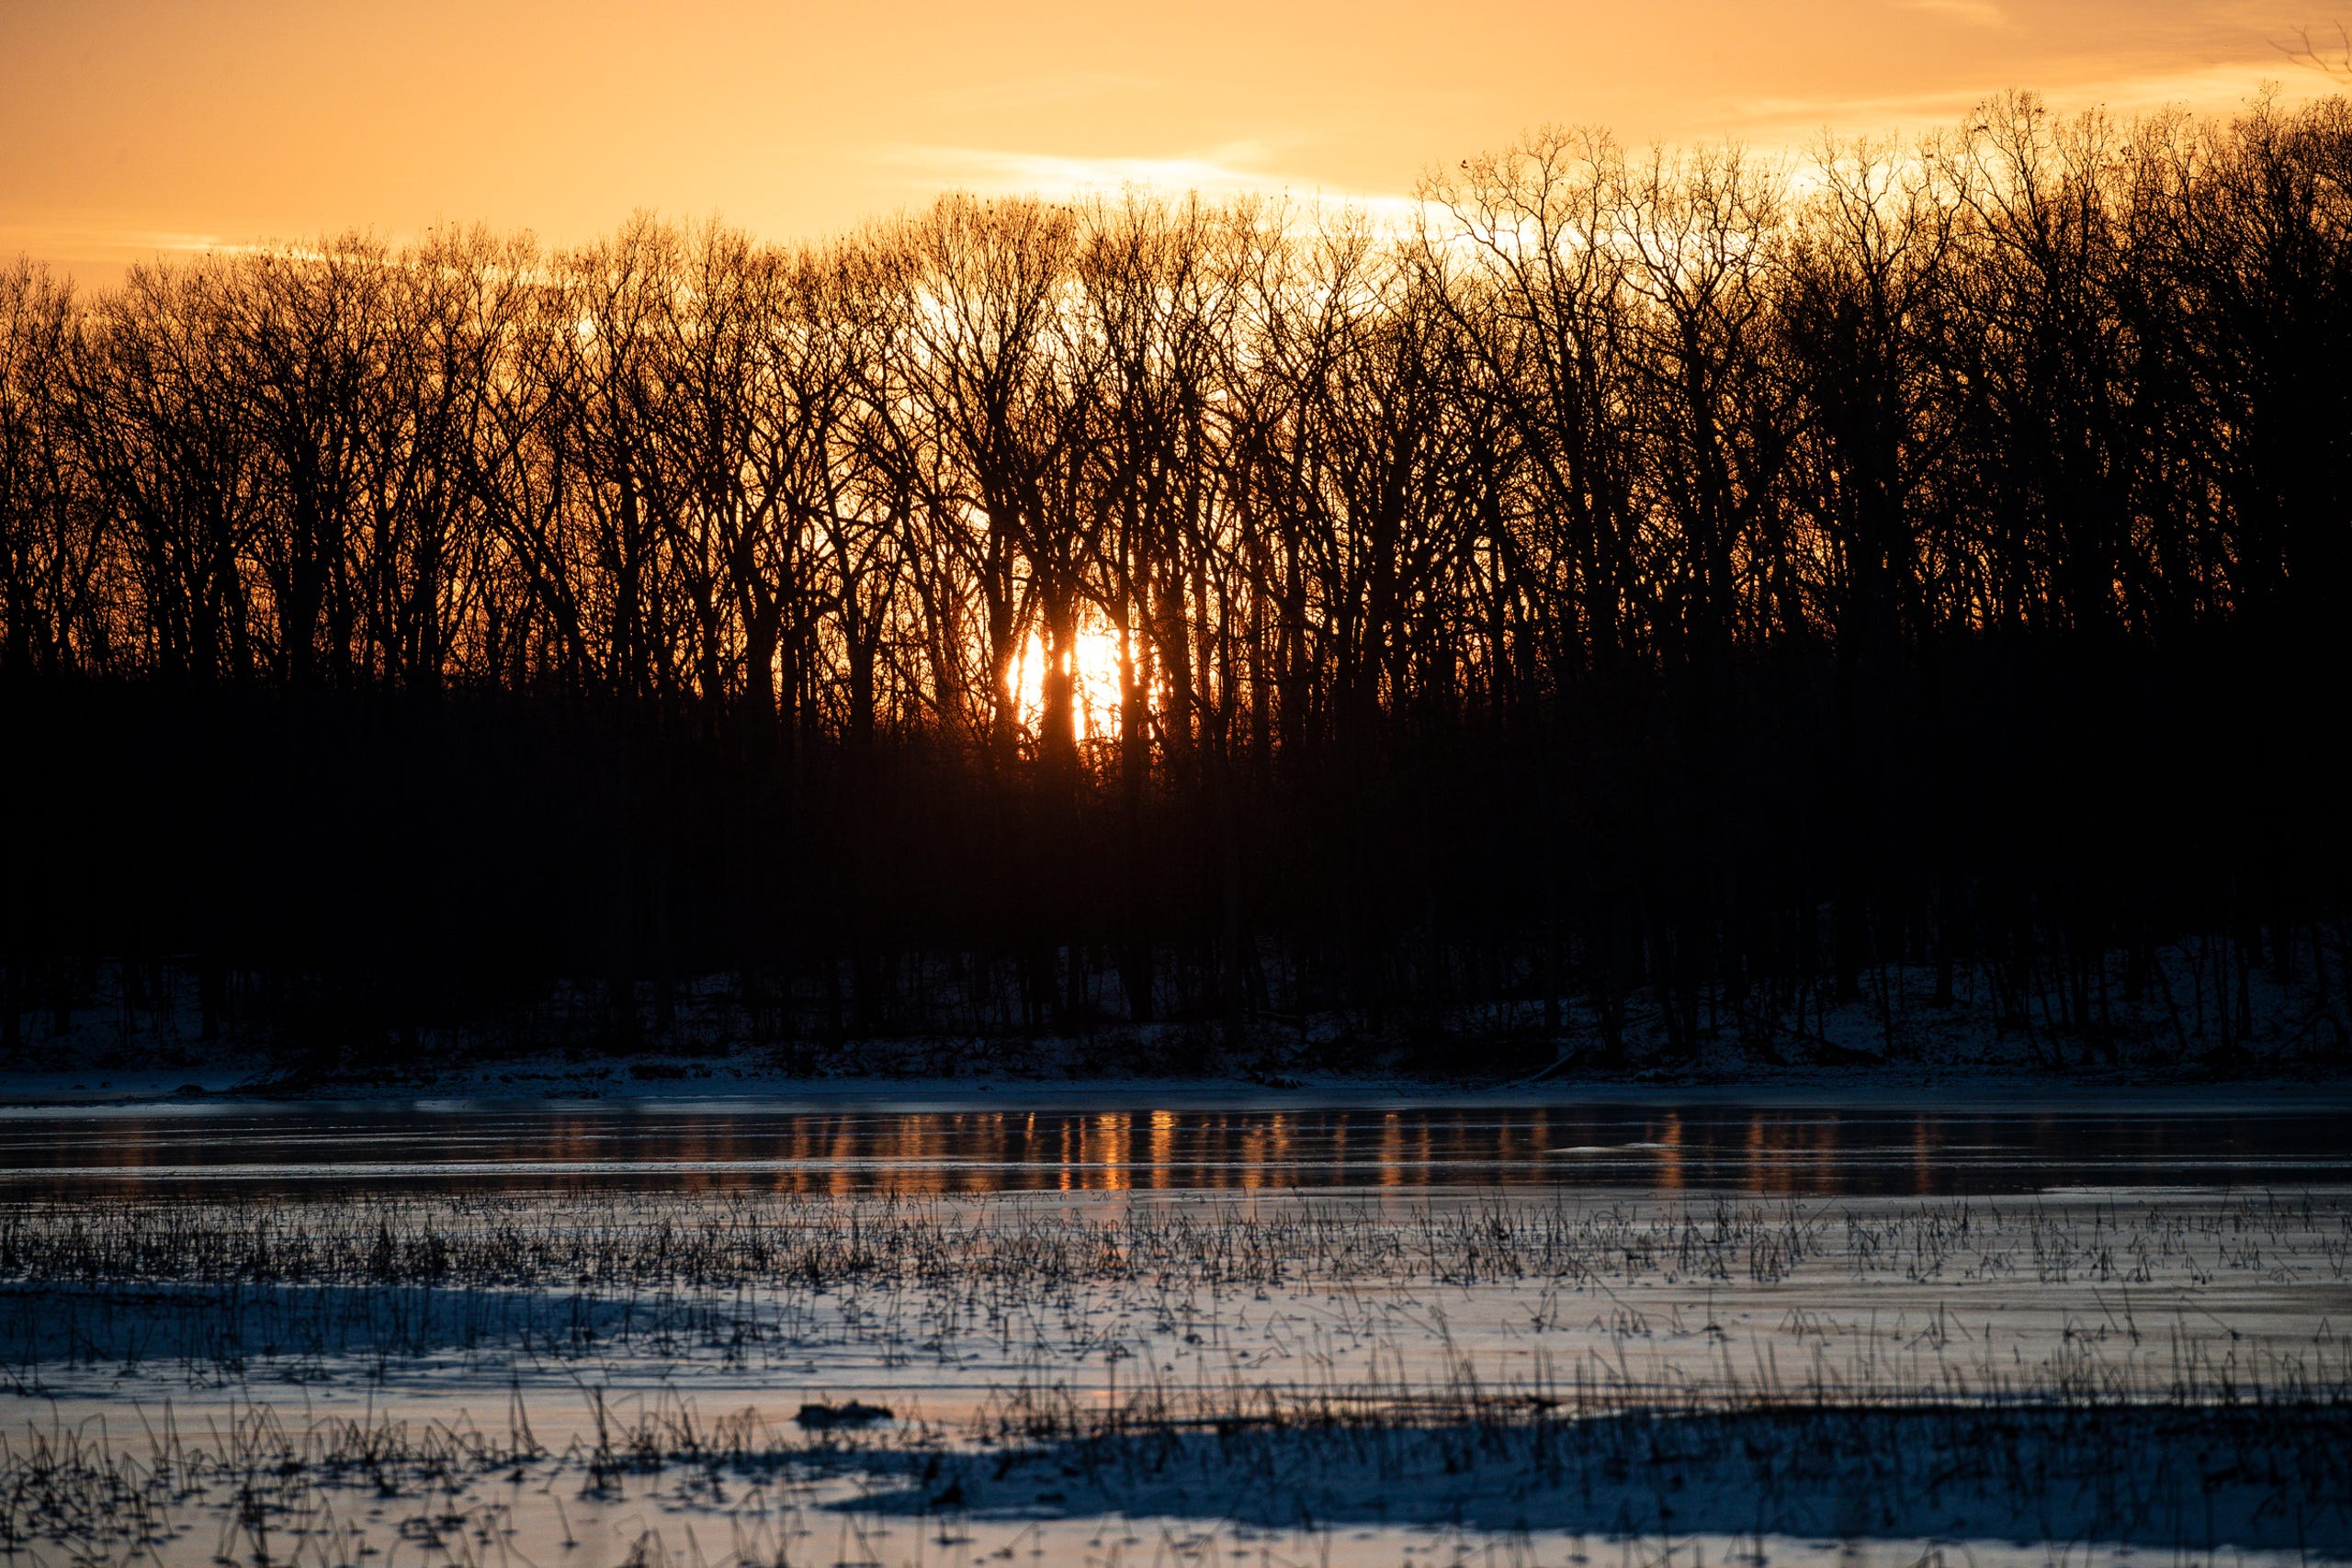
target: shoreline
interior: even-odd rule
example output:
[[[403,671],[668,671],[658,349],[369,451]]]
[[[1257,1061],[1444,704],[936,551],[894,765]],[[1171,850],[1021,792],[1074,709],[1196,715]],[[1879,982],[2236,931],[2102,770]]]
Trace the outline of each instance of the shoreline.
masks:
[[[1257,1113],[1362,1111],[1593,1108],[1730,1109],[2130,1115],[2352,1111],[2352,1077],[2304,1077],[2136,1078],[2121,1073],[2061,1073],[1895,1066],[1784,1071],[1767,1077],[1649,1072],[1586,1077],[1561,1073],[1503,1081],[1327,1073],[1262,1076],[837,1075],[800,1077],[719,1059],[691,1064],[666,1057],[571,1063],[540,1060],[401,1075],[308,1079],[238,1065],[130,1071],[0,1073],[0,1119],[79,1113],[195,1114],[405,1110],[423,1114],[498,1110],[636,1111],[650,1114],[858,1112],[901,1114],[1134,1110]]]

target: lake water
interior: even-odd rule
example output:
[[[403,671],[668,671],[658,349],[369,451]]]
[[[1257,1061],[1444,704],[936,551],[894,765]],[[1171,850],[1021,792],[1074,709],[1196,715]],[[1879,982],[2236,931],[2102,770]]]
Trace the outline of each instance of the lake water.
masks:
[[[799,1111],[654,1102],[616,1106],[394,1108],[320,1106],[54,1109],[0,1116],[0,1188],[21,1195],[168,1183],[175,1190],[416,1189],[717,1188],[804,1193],[977,1194],[1001,1191],[1259,1191],[1294,1189],[1577,1188],[1817,1197],[2016,1194],[2071,1187],[2330,1185],[2352,1181],[2352,1134],[2344,1107],[2146,1111],[1559,1106],[1503,1109],[1183,1110]]]

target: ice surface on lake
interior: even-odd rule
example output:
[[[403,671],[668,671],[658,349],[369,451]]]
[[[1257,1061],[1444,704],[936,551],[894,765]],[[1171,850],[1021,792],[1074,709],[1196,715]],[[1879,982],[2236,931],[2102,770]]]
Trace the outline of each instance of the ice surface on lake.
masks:
[[[9,1195],[0,1218],[3,1536],[92,1558],[358,1562],[361,1546],[467,1562],[1398,1562],[1492,1553],[1498,1562],[2075,1562],[2159,1551],[2197,1560],[2352,1560],[2352,1186],[2330,1122],[2307,1115],[2120,1119],[1536,1110],[966,1116],[359,1111],[0,1122]],[[854,1434],[795,1427],[804,1402],[885,1404],[897,1419]]]

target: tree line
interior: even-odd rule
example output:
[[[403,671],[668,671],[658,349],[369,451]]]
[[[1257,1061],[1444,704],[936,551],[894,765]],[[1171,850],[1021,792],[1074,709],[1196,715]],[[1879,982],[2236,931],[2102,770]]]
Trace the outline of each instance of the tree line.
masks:
[[[1105,1020],[1204,1019],[1237,1038],[1312,1015],[1544,1056],[1572,1015],[1619,1051],[1635,998],[1672,1052],[1809,1038],[1822,1010],[1916,973],[2063,1055],[2115,1049],[2114,1008],[2165,980],[2155,951],[2191,939],[2214,956],[2214,1040],[2246,1028],[2250,980],[2342,987],[2344,618],[2352,547],[2352,105],[2256,106],[2238,119],[2061,118],[2018,94],[1945,134],[1769,162],[1737,149],[1630,151],[1598,132],[1548,131],[1430,177],[1410,225],[1265,198],[943,199],[819,245],[641,218],[578,250],[466,229],[396,247],[361,236],[147,265],[91,294],[26,261],[0,274],[0,683],[10,741],[5,1023],[86,1003],[96,963],[194,975],[207,1032],[239,1016],[356,1043],[439,1027],[523,1039],[551,987],[598,998],[607,1039],[670,1028],[681,997],[723,985],[754,1036],[1082,1032]]]

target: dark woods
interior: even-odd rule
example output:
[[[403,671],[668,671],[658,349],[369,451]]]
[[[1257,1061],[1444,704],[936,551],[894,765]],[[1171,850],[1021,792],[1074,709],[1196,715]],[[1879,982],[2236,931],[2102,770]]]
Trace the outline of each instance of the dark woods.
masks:
[[[1445,1060],[1548,1061],[1564,1029],[1612,1053],[1801,1055],[1835,1005],[1964,1006],[2049,1061],[2233,1049],[2264,986],[2325,1008],[2345,985],[2344,631],[2352,571],[2352,107],[2256,110],[2234,126],[2062,120],[2017,97],[1948,139],[1780,170],[1729,152],[1632,157],[1597,137],[1545,136],[1436,183],[1419,232],[1257,204],[983,202],[963,197],[815,250],[642,220],[582,252],[454,232],[397,253],[360,239],[146,269],[88,299],[25,265],[0,277],[6,1030],[35,1055],[112,974],[132,1001],[180,987],[195,1030],[374,1053],[427,1030],[481,1049],[565,1039],[674,1041],[688,1014],[758,1041],[1087,1032],[1119,1020],[1198,1021],[1166,1038],[1296,1039],[1307,1017],[1343,1022],[1340,1058],[1384,1042],[1470,1042]],[[2172,1021],[2134,1047],[2113,1021],[2151,1005]]]

